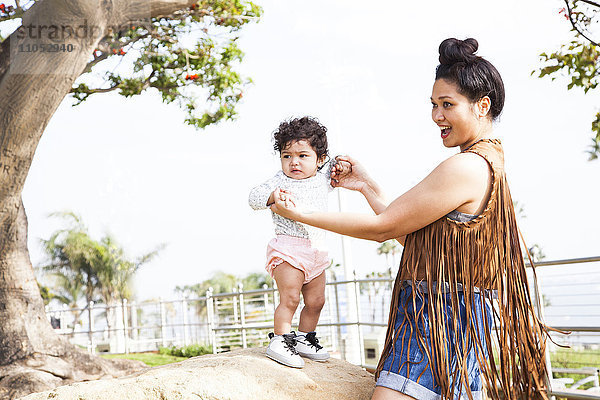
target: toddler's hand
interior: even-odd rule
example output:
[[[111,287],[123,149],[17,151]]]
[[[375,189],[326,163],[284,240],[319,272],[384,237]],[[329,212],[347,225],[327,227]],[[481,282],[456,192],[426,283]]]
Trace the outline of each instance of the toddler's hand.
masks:
[[[334,187],[341,187],[352,190],[361,191],[370,180],[369,176],[363,166],[356,160],[348,156],[337,156],[335,160],[337,164],[332,168],[331,185]]]
[[[291,206],[296,207],[296,205],[294,197],[292,193],[284,189],[276,189],[276,193],[274,196],[276,199],[277,197],[287,206],[285,207]]]
[[[352,173],[352,164],[348,161],[340,158],[336,158],[335,163],[332,168],[331,173],[331,180],[332,186],[337,187],[341,179],[343,179]]]
[[[296,220],[301,211],[298,209],[294,198],[292,194],[285,190],[277,188],[273,193],[274,203],[270,207],[272,211],[284,217]]]

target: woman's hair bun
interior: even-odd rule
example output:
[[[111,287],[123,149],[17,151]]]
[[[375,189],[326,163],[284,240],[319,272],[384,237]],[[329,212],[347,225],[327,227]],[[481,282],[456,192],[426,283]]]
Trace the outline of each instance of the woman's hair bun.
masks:
[[[461,40],[454,38],[449,38],[442,42],[439,47],[439,62],[443,65],[451,65],[460,62],[471,62],[479,58],[474,53],[478,50],[478,43],[476,39],[472,38]]]
[[[489,115],[493,121],[499,116],[503,108],[505,95],[503,81],[497,69],[487,60],[474,54],[478,49],[478,42],[472,38],[461,40],[450,38],[443,41],[439,47],[439,59],[440,63],[436,68],[435,80],[442,79],[457,86],[457,91],[465,96],[473,103],[486,96],[491,100],[491,107]]]

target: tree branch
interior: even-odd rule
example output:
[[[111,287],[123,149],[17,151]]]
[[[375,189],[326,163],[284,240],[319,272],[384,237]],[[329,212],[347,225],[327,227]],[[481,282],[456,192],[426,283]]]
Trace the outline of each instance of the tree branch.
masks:
[[[108,88],[92,89],[89,90],[89,92],[86,92],[90,95],[96,93],[105,93],[113,91],[119,88],[119,85],[115,85]]]
[[[175,85],[161,86],[149,84],[149,87],[152,87],[158,90],[162,91],[179,88],[181,86]]]
[[[569,0],[564,0],[567,8],[567,15],[572,26],[577,32],[595,46],[599,46],[599,44],[595,41],[590,38],[585,34],[580,29],[576,24],[572,17],[572,10],[569,4]],[[588,0],[578,0],[594,5],[598,5]]]
[[[91,72],[92,67],[98,63],[106,59],[111,55],[108,51],[108,47],[104,48],[106,49],[99,49],[104,53],[100,56],[95,58],[87,64],[82,74],[85,73]],[[149,33],[147,33],[121,44],[121,47],[125,47],[132,43],[134,43],[141,39],[145,38],[149,36]]]
[[[583,1],[581,2],[586,3],[596,7],[600,7],[600,3],[595,2],[590,0],[577,0],[579,1]]]
[[[10,40],[6,39],[0,43],[0,81],[2,80],[4,75],[9,68],[11,63],[10,50]]]
[[[150,75],[144,82],[143,86],[142,87],[142,91],[146,89],[151,86],[150,78],[154,75],[154,70]]]
[[[149,2],[151,17],[159,17],[166,16],[181,9],[190,7],[198,1],[196,0],[143,0],[144,4]]]
[[[141,17],[159,18],[168,16],[179,10],[187,8],[198,2],[198,0],[115,0],[114,10],[119,10],[119,17],[124,19],[123,24]]]
[[[122,87],[120,82],[119,84],[107,88],[89,89],[82,93],[86,93],[86,98],[95,93],[105,93],[113,91]],[[141,92],[151,86],[151,81],[150,83],[151,78],[156,74],[154,69],[149,75],[143,82]],[[73,87],[69,93],[76,93]],[[81,101],[75,105],[79,105],[82,101]]]

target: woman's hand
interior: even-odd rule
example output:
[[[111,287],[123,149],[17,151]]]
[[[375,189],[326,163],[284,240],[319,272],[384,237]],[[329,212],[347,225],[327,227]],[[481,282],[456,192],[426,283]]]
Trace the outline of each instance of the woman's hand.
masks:
[[[298,208],[292,194],[285,190],[277,188],[273,193],[273,197],[274,203],[270,207],[271,210],[277,214],[290,219],[297,220],[301,214],[301,212]]]
[[[348,156],[336,156],[336,163],[332,169],[331,180],[332,187],[342,187],[350,190],[363,191],[368,184],[370,179],[365,169],[359,162]]]
[[[379,214],[384,211],[389,203],[384,194],[376,182],[371,179],[366,170],[358,161],[348,156],[336,156],[336,163],[332,169],[331,185],[335,187],[342,187],[351,190],[359,191],[364,196],[375,213]]]

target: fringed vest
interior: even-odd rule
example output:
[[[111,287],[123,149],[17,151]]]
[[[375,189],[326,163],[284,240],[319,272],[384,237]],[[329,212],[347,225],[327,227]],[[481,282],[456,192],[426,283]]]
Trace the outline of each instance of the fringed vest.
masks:
[[[467,381],[466,360],[469,349],[477,349],[477,360],[490,396],[494,399],[547,399],[545,388],[546,371],[545,356],[545,337],[548,328],[537,318],[533,308],[519,239],[515,213],[504,170],[503,149],[498,139],[482,139],[465,151],[481,155],[493,169],[493,187],[485,210],[473,220],[460,222],[444,217],[406,236],[404,249],[394,287],[385,345],[376,373],[378,378],[385,358],[393,352],[406,351],[394,345],[394,324],[398,310],[398,301],[404,280],[427,281],[429,337],[425,337],[419,332],[421,343],[429,343],[431,351],[425,351],[436,382],[441,387],[442,399],[454,399],[452,382]],[[458,308],[457,290],[463,290],[467,322],[461,343],[448,343],[448,333],[458,329],[455,322],[440,317],[441,311],[451,307],[455,319]],[[482,303],[489,302],[492,308],[482,307],[484,315],[483,321],[473,321],[474,297]],[[473,396],[467,384],[462,386],[470,400]],[[489,351],[488,361],[482,353],[483,344]],[[456,356],[456,363],[451,363],[450,350]],[[483,334],[477,334],[478,327],[483,322]],[[412,290],[413,304],[418,292]],[[483,336],[486,343],[480,343]]]

